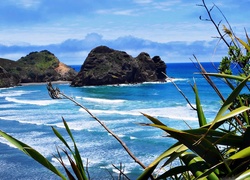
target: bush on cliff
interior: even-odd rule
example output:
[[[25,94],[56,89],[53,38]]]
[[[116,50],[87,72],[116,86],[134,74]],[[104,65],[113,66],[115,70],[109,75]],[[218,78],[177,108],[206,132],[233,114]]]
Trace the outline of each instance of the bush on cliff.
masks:
[[[44,51],[36,52],[32,52],[16,61],[9,60],[5,59],[0,59],[0,66],[1,66],[9,73],[14,76],[18,78],[20,83],[39,82],[43,82],[54,81],[63,80],[70,81],[75,77],[77,73],[71,68],[60,62],[56,56],[50,52],[46,50],[42,50]],[[62,73],[57,69],[59,69],[62,68],[67,69]]]

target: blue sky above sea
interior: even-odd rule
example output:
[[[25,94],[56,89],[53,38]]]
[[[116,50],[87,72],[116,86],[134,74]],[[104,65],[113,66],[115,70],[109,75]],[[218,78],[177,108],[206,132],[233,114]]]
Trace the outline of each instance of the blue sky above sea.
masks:
[[[192,0],[188,1],[180,0],[104,0],[77,0],[73,1],[65,0],[7,0],[0,3],[0,57],[15,60],[33,51],[40,51],[46,49],[53,53],[63,62],[70,65],[75,64],[82,64],[90,50],[99,45],[106,45],[114,49],[125,51],[135,57],[141,52],[147,52],[152,56],[159,55],[166,63],[183,62],[190,62],[190,58],[193,59],[193,54],[201,61],[220,61],[222,56],[227,53],[227,49],[221,41],[218,45],[217,33],[211,22],[201,21],[198,17],[208,18],[204,8],[196,5],[202,4],[202,0]],[[229,0],[205,0],[206,4],[210,9],[214,2],[225,15],[237,36],[244,38],[244,27],[249,32],[250,26],[248,19],[250,12],[248,8],[250,4],[250,0],[243,0],[239,1]],[[226,23],[219,11],[215,7],[211,13],[217,23],[221,20],[221,25]]]

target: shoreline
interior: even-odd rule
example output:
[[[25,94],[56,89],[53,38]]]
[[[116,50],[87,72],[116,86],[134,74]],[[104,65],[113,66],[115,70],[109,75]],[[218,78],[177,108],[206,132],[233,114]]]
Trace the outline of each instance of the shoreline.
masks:
[[[29,83],[21,83],[18,85],[22,86],[35,85],[44,85],[48,83],[49,82],[33,82]],[[52,84],[69,84],[72,82],[70,81],[51,81]]]

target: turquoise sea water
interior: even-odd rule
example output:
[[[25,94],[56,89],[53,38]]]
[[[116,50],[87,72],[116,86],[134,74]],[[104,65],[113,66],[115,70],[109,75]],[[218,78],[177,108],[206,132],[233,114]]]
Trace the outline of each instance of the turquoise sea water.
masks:
[[[44,84],[37,85],[28,85],[12,88],[0,89],[0,129],[8,133],[36,149],[51,160],[53,164],[59,167],[59,164],[52,155],[56,153],[56,146],[63,147],[53,134],[51,127],[52,125],[65,135],[61,117],[64,117],[72,131],[81,153],[84,163],[88,161],[89,171],[92,179],[112,179],[111,175],[116,177],[116,172],[112,166],[112,164],[119,166],[122,162],[126,175],[132,179],[136,179],[142,170],[127,154],[116,140],[111,136],[94,120],[85,112],[68,100],[51,100]],[[56,84],[64,93],[73,98],[82,104],[101,120],[124,141],[134,154],[146,165],[150,163],[168,147],[175,141],[170,138],[166,137],[163,131],[154,128],[141,126],[137,123],[146,122],[150,122],[139,113],[142,112],[158,118],[168,126],[179,129],[188,129],[187,124],[192,127],[198,127],[196,112],[191,109],[186,101],[171,82],[165,83],[147,83],[131,85],[107,86],[96,86],[75,88],[68,85],[70,84]],[[211,121],[220,107],[220,100],[200,74],[195,73],[197,70],[192,63],[168,64],[167,73],[169,77],[173,77],[174,81],[191,102],[195,104],[194,96],[190,84],[197,83],[202,105],[208,121]],[[57,179],[57,177],[15,148],[0,137],[0,179]],[[220,79],[214,79],[218,86],[225,96],[230,92]],[[203,63],[204,67],[211,73],[216,71],[210,63]],[[72,66],[78,71],[81,66]]]

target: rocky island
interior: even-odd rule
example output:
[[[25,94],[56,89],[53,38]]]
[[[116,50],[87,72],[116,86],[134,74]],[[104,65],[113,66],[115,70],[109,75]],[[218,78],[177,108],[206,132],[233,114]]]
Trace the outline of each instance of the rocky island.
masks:
[[[88,55],[82,66],[80,71],[77,75],[72,81],[71,86],[87,86],[102,85],[125,84],[130,84],[146,82],[154,82],[165,81],[166,65],[164,61],[163,62],[159,56],[156,56],[151,59],[148,53],[142,52],[138,56],[134,58],[130,55],[125,52],[112,49],[106,46],[98,46],[92,50]]]
[[[49,51],[45,50],[38,52],[32,52],[16,61],[0,58],[0,87],[9,87],[18,85],[21,83],[35,83],[55,81],[71,81],[71,86],[77,87],[82,86],[110,85],[121,84],[130,84],[148,82],[161,82],[165,81],[166,65],[159,56],[150,57],[148,53],[142,52],[135,58],[123,51],[115,50],[105,46],[99,46],[91,50],[83,64],[79,73],[78,74],[75,70],[59,61],[57,57]]]
[[[72,81],[77,74],[77,72],[68,66],[59,61],[57,57],[53,54],[46,50],[38,52],[32,52],[26,56],[21,58],[16,61],[0,58],[0,87],[8,87],[15,86],[21,83],[29,83],[34,82],[36,83],[52,81]]]

